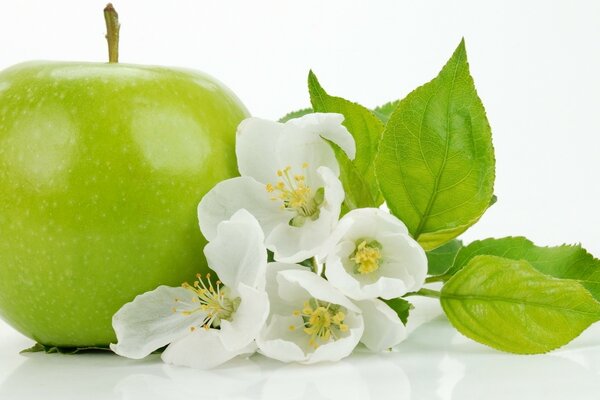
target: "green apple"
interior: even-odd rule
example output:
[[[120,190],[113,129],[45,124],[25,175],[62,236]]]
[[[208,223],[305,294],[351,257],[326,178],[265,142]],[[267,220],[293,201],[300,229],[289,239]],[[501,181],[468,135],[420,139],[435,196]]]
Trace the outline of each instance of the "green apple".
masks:
[[[115,340],[110,318],[121,306],[139,294],[163,284],[176,286],[207,269],[202,250],[205,242],[198,230],[196,208],[201,197],[218,182],[237,174],[234,144],[236,126],[249,114],[236,96],[220,83],[201,73],[178,69],[110,63],[29,62],[12,67],[0,73],[0,316],[22,333],[43,344],[59,346],[90,346],[106,345]]]

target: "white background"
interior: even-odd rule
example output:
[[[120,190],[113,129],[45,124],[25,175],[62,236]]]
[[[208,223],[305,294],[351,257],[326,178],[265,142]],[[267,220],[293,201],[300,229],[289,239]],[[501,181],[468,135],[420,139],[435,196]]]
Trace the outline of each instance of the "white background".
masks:
[[[473,75],[493,130],[497,162],[496,193],[500,201],[463,237],[468,241],[489,236],[525,235],[540,244],[580,243],[600,257],[600,188],[598,176],[600,162],[600,1],[417,1],[287,0],[185,1],[118,1],[115,5],[121,16],[121,62],[180,66],[207,71],[234,90],[254,115],[275,119],[292,110],[308,106],[306,75],[311,67],[329,92],[372,107],[403,96],[435,76],[464,35]],[[544,356],[537,367],[521,357],[500,355],[463,342],[440,320],[429,327],[433,341],[437,328],[458,346],[427,345],[413,338],[401,348],[420,360],[415,348],[432,359],[433,370],[450,372],[441,375],[411,374],[404,364],[405,398],[459,398],[462,392],[453,389],[456,382],[470,382],[469,388],[481,388],[487,377],[467,362],[463,353],[479,352],[488,368],[505,367],[499,379],[516,379],[527,387],[522,375],[531,376],[531,382],[554,381],[546,396],[561,394],[562,384],[571,386],[570,370],[580,387],[598,393],[591,381],[598,378],[600,350],[588,346],[600,344],[600,334],[596,341],[583,339],[562,355],[575,361],[556,362],[558,355]],[[106,61],[102,1],[26,1],[2,2],[0,14],[0,67],[4,68],[21,61],[39,59]],[[29,387],[40,387],[26,381],[17,367],[22,364],[39,375],[59,364],[68,372],[81,371],[79,361],[61,358],[57,365],[36,356],[29,359],[16,355],[19,346],[30,343],[0,322],[0,363],[0,398],[27,398],[14,387],[15,381]],[[348,365],[361,371],[376,369],[388,362],[358,357]],[[45,396],[59,395],[60,379],[47,381]],[[117,398],[137,398],[117,390],[106,391]],[[414,389],[420,385],[436,387],[427,395]],[[264,395],[264,389],[237,393]],[[261,365],[269,372],[279,367]],[[89,377],[102,374],[89,369]],[[205,383],[199,390],[212,390]],[[470,380],[469,370],[478,375]],[[111,358],[107,365],[119,364]]]

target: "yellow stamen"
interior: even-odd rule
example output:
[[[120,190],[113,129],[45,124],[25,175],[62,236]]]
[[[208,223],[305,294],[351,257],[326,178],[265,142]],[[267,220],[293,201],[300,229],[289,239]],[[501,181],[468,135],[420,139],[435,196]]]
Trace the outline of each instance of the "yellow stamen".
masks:
[[[345,315],[340,306],[318,301],[316,298],[305,302],[301,311],[297,310],[293,312],[293,316],[301,316],[303,323],[299,326],[290,325],[289,330],[294,331],[300,326],[305,334],[309,335],[309,345],[316,348],[321,344],[327,342],[332,339],[336,340],[340,337],[340,333],[348,332],[348,326],[344,323]]]
[[[357,264],[357,271],[361,274],[367,274],[371,273],[375,271],[379,268],[381,261],[381,252],[378,246],[363,240],[363,241],[359,243],[352,257],[349,259]],[[377,242],[373,242],[377,244]]]
[[[270,200],[282,201],[282,209],[286,209],[296,213],[297,218],[295,217],[289,222],[294,226],[301,226],[307,217],[314,219],[318,217],[320,205],[323,203],[323,189],[321,188],[315,192],[306,184],[306,173],[291,175],[292,166],[287,166],[282,170],[278,170],[277,175],[282,179],[274,184],[268,183],[265,188],[268,193],[276,193]],[[302,167],[305,171],[308,167],[308,163],[303,163]]]
[[[240,298],[231,299],[228,295],[229,292],[227,288],[223,287],[221,281],[216,281],[214,285],[210,279],[210,274],[207,273],[204,281],[199,273],[195,276],[199,279],[191,285],[186,282],[182,284],[182,287],[193,292],[195,296],[191,301],[191,303],[187,302],[188,307],[192,303],[197,303],[196,308],[179,311],[174,307],[172,312],[179,312],[185,316],[189,316],[197,312],[207,313],[202,322],[198,325],[206,329],[220,326],[220,321],[230,319],[237,309],[240,302]],[[184,303],[177,298],[175,302]],[[195,331],[195,326],[190,329]]]

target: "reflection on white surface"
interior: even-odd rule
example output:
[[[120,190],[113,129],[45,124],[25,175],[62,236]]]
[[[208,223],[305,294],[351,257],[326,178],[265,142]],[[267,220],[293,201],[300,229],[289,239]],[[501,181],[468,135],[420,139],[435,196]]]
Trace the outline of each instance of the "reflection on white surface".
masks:
[[[26,345],[26,341],[15,334],[0,344],[0,399],[121,399],[133,400],[174,399],[335,399],[430,399],[546,399],[596,399],[600,390],[600,325],[593,327],[565,349],[547,355],[533,356],[519,356],[500,353],[477,344],[459,335],[439,313],[437,308],[420,307],[421,313],[415,313],[413,321],[420,323],[395,353],[371,354],[361,350],[343,362],[309,366],[279,363],[257,355],[210,371],[201,371],[164,365],[156,355],[142,361],[133,361],[108,354],[60,355],[31,354],[17,355],[17,343]]]

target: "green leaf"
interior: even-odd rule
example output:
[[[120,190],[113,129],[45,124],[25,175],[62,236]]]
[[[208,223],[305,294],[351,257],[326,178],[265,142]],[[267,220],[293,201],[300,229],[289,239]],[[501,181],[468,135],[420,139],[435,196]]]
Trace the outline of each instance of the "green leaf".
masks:
[[[341,151],[335,151],[340,165],[341,172],[340,177],[346,193],[345,205],[347,209],[379,206],[383,201],[375,176],[374,163],[379,141],[384,128],[383,123],[369,110],[362,106],[339,97],[330,96],[321,86],[315,74],[310,70],[308,80],[309,91],[314,112],[324,112],[339,113],[345,116],[344,125],[353,136],[356,143],[356,157],[352,161]]]
[[[412,304],[408,301],[402,298],[397,298],[393,299],[388,300],[382,299],[388,306],[394,310],[404,325],[406,325],[408,320],[410,310],[413,308]]]
[[[426,250],[434,249],[456,237],[477,221],[487,209],[492,201],[495,163],[490,129],[483,105],[476,92],[473,80],[469,72],[464,41],[461,42],[454,54],[435,79],[415,90],[399,103],[385,128],[376,161],[376,171],[381,190],[390,210],[407,225],[411,233]]]
[[[395,110],[399,104],[401,100],[396,100],[387,103],[381,106],[376,107],[373,111],[376,116],[384,123],[387,123],[391,115]]]
[[[312,108],[305,108],[303,109],[291,112],[287,114],[283,117],[278,120],[282,123],[286,122],[291,119],[298,118],[310,113],[314,112]]]
[[[544,353],[560,347],[571,341],[590,325],[600,319],[600,305],[581,284],[575,281],[550,277],[539,272],[527,261],[485,255],[481,255],[474,258],[442,287],[440,300],[444,311],[452,324],[464,335],[476,341],[503,351],[524,354]]]
[[[339,146],[332,142],[328,141],[333,148],[340,168],[340,180],[345,190],[345,195],[341,215],[345,214],[352,209],[364,207],[376,207],[379,205],[373,198],[371,192],[372,188],[365,182],[364,178],[350,159],[346,155]]]
[[[462,247],[462,241],[455,239],[433,250],[427,252],[428,266],[428,275],[441,275],[453,266],[455,258],[458,252]]]
[[[31,347],[23,350],[19,353],[25,353],[44,352],[48,354],[58,353],[61,354],[74,354],[94,352],[111,352],[111,349],[107,347],[87,346],[88,347],[64,347],[48,345],[44,345],[39,343],[36,343]]]
[[[52,354],[56,353],[61,354],[67,354],[71,355],[75,354],[94,353],[113,352],[109,347],[97,346],[75,347],[67,347],[47,345],[36,343],[31,347],[23,350],[19,353],[30,353],[43,352],[47,354]],[[166,345],[152,352],[152,354],[159,354],[163,352],[166,347]]]
[[[499,239],[487,239],[474,242],[463,248],[458,252],[453,266],[445,273],[448,277],[456,273],[467,265],[471,259],[479,255],[493,255],[516,260],[526,260],[537,270],[543,273],[557,278],[570,279],[580,282],[596,299],[600,301],[600,260],[595,258],[579,245],[565,245],[554,247],[540,247],[524,237],[507,237]]]

